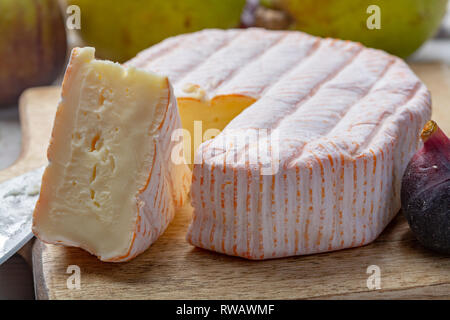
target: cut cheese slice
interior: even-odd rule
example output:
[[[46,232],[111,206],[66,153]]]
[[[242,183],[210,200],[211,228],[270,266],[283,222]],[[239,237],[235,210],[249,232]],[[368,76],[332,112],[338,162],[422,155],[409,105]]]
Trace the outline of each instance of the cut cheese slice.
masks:
[[[381,232],[400,208],[399,188],[403,171],[410,157],[418,147],[418,133],[430,116],[430,95],[427,89],[402,60],[378,50],[368,49],[357,43],[313,37],[299,32],[248,29],[244,30],[208,30],[169,39],[141,53],[127,64],[167,74],[174,86],[183,125],[199,144],[204,140],[202,136],[209,129],[225,129],[215,138],[205,142],[197,149],[191,191],[194,214],[186,239],[195,246],[252,259],[262,259],[322,252],[364,245],[374,240]],[[202,130],[194,130],[194,120],[202,121]]]
[[[181,127],[175,99],[167,77],[133,68],[125,68],[113,62],[94,60],[94,48],[74,48],[63,82],[61,99],[56,116],[48,156],[49,164],[44,173],[40,196],[34,212],[33,233],[44,242],[80,247],[99,257],[103,261],[126,261],[136,256],[150,246],[164,231],[174,215],[175,208],[182,205],[186,197],[190,181],[190,172],[185,164],[175,165],[170,158],[174,144],[171,140],[172,131]]]

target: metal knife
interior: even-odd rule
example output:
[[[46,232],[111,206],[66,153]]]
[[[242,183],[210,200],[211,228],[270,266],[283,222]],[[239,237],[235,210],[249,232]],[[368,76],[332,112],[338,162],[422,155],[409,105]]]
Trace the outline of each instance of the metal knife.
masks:
[[[28,242],[34,236],[31,229],[32,223],[32,214],[39,195],[42,175],[45,167],[44,166],[7,181],[0,184],[0,265],[8,259]]]

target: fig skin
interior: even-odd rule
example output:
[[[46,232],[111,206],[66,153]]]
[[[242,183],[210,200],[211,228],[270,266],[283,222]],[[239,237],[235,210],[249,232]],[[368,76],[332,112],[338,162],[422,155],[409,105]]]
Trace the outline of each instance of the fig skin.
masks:
[[[425,126],[422,132],[421,137],[424,142],[424,146],[413,157],[410,161],[403,176],[401,192],[401,197],[402,209],[413,233],[421,244],[427,248],[443,253],[450,254],[450,141],[434,121],[429,121]]]

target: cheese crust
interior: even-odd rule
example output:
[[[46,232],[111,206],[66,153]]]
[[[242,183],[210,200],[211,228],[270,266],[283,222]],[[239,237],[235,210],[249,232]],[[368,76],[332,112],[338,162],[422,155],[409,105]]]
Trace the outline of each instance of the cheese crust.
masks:
[[[193,120],[203,121],[203,129],[216,128],[223,130],[216,138],[203,142],[196,152],[191,192],[194,215],[186,237],[188,241],[198,247],[252,259],[265,259],[323,252],[364,245],[374,240],[400,209],[400,181],[407,162],[419,146],[418,133],[431,114],[431,99],[427,89],[402,60],[381,51],[367,48],[358,43],[313,37],[300,32],[247,29],[243,30],[208,30],[172,38],[141,53],[127,64],[167,75],[173,84],[184,128],[194,134]]]

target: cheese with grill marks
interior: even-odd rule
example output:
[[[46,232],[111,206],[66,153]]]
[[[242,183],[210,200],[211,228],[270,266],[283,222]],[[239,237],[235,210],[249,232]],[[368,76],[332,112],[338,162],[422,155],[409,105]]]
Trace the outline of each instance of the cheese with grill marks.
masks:
[[[194,212],[187,236],[188,241],[198,247],[252,259],[263,259],[315,253],[359,246],[369,243],[377,237],[400,208],[400,183],[403,171],[410,157],[418,147],[418,132],[430,116],[431,104],[428,90],[403,61],[381,51],[366,48],[357,43],[313,37],[299,32],[248,29],[244,30],[208,30],[171,38],[141,53],[127,64],[168,75],[174,86],[183,126],[193,135],[215,128],[223,131],[216,137],[193,147],[196,152],[191,191]],[[202,130],[195,132],[193,123],[202,120]]]

